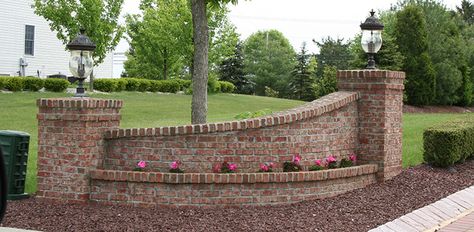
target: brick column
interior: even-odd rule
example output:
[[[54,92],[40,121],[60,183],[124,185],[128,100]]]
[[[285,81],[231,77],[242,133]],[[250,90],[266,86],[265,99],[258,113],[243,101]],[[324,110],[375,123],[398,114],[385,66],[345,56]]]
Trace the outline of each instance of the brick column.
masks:
[[[119,100],[109,100],[85,98],[65,98],[61,99],[40,99],[36,102],[39,109],[38,118],[38,175],[37,179],[38,187],[37,196],[50,199],[59,199],[74,202],[84,202],[89,199],[90,187],[89,171],[102,166],[104,148],[103,131],[119,128],[120,119],[120,109],[123,103]]]
[[[358,92],[360,96],[358,103],[359,117],[359,160],[363,163],[371,163],[380,165],[378,174],[379,180],[387,180],[399,174],[402,168],[402,117],[403,95],[405,73],[401,72],[382,70],[344,70],[337,73],[339,91],[349,91]]]

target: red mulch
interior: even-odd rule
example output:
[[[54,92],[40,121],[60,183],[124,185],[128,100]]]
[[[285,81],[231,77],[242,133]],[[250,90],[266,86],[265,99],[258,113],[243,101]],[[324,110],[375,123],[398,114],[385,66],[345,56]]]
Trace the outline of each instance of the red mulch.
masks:
[[[452,169],[439,169],[424,165],[413,168],[405,169],[400,175],[389,181],[376,184],[328,199],[309,201],[288,205],[238,208],[195,209],[151,208],[144,209],[128,207],[114,206],[80,205],[57,203],[47,203],[34,198],[9,203],[3,226],[48,231],[365,231],[392,220],[474,184],[474,160],[469,160],[463,164],[457,165]]]

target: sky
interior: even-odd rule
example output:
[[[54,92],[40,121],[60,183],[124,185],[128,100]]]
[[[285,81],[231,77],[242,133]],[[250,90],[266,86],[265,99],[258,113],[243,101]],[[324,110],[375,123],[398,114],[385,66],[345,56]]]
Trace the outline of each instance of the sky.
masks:
[[[303,42],[307,42],[307,48],[312,52],[318,52],[318,48],[312,41],[314,38],[317,42],[329,36],[333,38],[352,39],[356,34],[360,32],[360,23],[364,21],[369,16],[369,12],[372,8],[377,12],[381,10],[385,10],[389,9],[391,5],[396,4],[398,0],[298,0],[252,0],[250,1],[240,0],[237,5],[229,5],[230,12],[228,16],[231,22],[235,25],[242,40],[248,38],[251,34],[260,30],[277,29],[283,33],[297,51],[299,50]],[[141,0],[125,0],[123,7],[123,15],[127,13],[140,13],[138,6]],[[461,0],[440,0],[449,8],[454,9],[456,5],[460,5]],[[126,42],[122,41],[115,51],[121,52],[126,50],[128,46]]]

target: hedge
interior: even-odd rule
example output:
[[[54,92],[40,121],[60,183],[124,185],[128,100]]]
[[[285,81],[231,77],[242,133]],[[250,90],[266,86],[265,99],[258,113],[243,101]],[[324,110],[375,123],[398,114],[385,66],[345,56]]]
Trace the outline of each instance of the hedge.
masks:
[[[47,91],[56,92],[64,92],[70,84],[69,81],[68,81],[64,79],[52,78],[47,78],[44,83],[44,86]]]
[[[435,166],[442,167],[447,167],[456,163],[461,162],[474,155],[474,120],[467,120],[465,121],[454,121],[426,129],[423,134],[424,144],[424,161]]]
[[[12,77],[7,79],[5,83],[5,88],[8,90],[16,92],[17,91],[21,91],[24,89],[25,85],[25,79],[20,77]]]
[[[24,80],[24,90],[34,91],[38,91],[44,87],[45,80],[44,82],[44,80],[37,77],[25,77]]]

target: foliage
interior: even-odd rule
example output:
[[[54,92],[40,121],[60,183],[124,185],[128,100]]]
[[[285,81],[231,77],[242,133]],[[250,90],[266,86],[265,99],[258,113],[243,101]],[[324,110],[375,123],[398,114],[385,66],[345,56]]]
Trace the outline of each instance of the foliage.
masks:
[[[233,83],[225,81],[219,81],[219,84],[221,88],[221,92],[224,93],[233,93],[236,89],[235,85]]]
[[[247,74],[249,74],[249,80],[255,83],[255,87],[254,92],[258,95],[265,95],[265,87],[268,87],[279,92],[279,96],[288,96],[287,92],[288,80],[294,65],[295,52],[289,42],[282,33],[276,30],[269,30],[267,31],[259,31],[249,36],[245,42],[243,51],[244,55],[244,69]]]
[[[436,80],[435,71],[432,66],[431,58],[428,53],[428,45],[426,23],[421,9],[414,5],[405,6],[402,11],[396,12],[395,33],[395,37],[401,52],[405,58],[403,69],[406,73],[406,86],[405,84],[408,104],[415,105],[427,105],[433,102],[435,95]]]
[[[453,122],[441,124],[425,130],[423,135],[424,143],[424,160],[429,163],[441,167],[447,167],[458,162],[462,162],[469,157],[474,155],[474,120],[470,120]]]
[[[264,95],[268,97],[272,97],[277,98],[279,95],[279,91],[277,91],[267,86],[265,86],[265,90]]]
[[[325,167],[323,166],[322,161],[323,160],[317,159],[319,160],[315,160],[315,164],[309,167],[308,170],[311,171],[315,171],[324,170]]]
[[[300,53],[296,56],[297,64],[291,74],[289,85],[291,92],[293,98],[306,101],[310,101],[315,99],[314,82],[313,76],[315,71],[316,65],[316,61],[313,55],[307,54],[306,43],[303,43]]]
[[[273,172],[274,163],[270,162],[266,162],[262,164],[260,164],[260,167],[259,172]]]
[[[292,161],[290,162],[288,161],[283,163],[283,172],[298,172],[302,170],[302,168],[300,164],[301,158],[301,156],[297,154],[298,155],[294,155]]]
[[[252,87],[253,89],[252,83],[248,80],[248,76],[244,73],[244,61],[242,51],[242,44],[238,43],[235,48],[233,55],[226,59],[222,61],[219,67],[219,79],[223,81],[227,81],[232,83],[235,85],[237,93],[242,93],[247,94],[251,93]]]
[[[217,78],[215,74],[210,73],[209,77],[208,75],[207,89],[209,93],[216,93],[220,92],[221,88],[220,83],[219,83]]]
[[[322,77],[317,80],[315,87],[315,95],[319,97],[324,96],[333,92],[337,91],[337,80],[336,76],[337,72],[336,68],[332,66],[326,66],[323,71],[323,73]]]
[[[214,173],[232,173],[236,172],[237,168],[237,165],[233,163],[229,163],[225,161],[221,164],[218,164],[214,165],[213,170]]]
[[[16,92],[17,91],[21,91],[24,89],[25,85],[25,79],[20,77],[10,77],[12,78],[7,78],[5,84],[5,88],[8,90]]]
[[[145,171],[145,170],[147,166],[147,165],[146,161],[141,160],[139,161],[138,161],[134,169],[132,170],[135,171]]]
[[[181,165],[181,161],[177,160],[175,161],[174,161],[170,164],[170,168],[169,172],[172,173],[184,173],[184,169],[183,171],[180,167]]]
[[[458,13],[462,16],[463,20],[472,25],[473,23],[474,25],[474,4],[472,3],[468,0],[462,0],[461,5],[461,6],[456,7]]]
[[[330,156],[325,159],[327,168],[329,169],[333,169],[338,168],[338,164],[337,160],[334,156]]]
[[[113,92],[118,90],[118,81],[117,81],[114,79],[103,78],[101,79],[96,79],[94,83],[94,86],[96,90],[106,92]]]
[[[235,116],[234,115],[234,119],[240,120],[244,119],[255,118],[261,117],[272,113],[272,111],[268,109],[262,109],[264,110],[260,110],[253,112],[248,111],[243,113],[240,113]]]
[[[50,29],[56,32],[56,36],[66,45],[70,41],[77,36],[80,28],[84,28],[87,35],[97,46],[93,54],[95,65],[101,64],[107,53],[115,48],[122,36],[124,29],[118,23],[123,0],[89,0],[73,1],[51,0],[46,1],[42,0],[34,0],[35,13],[49,21]]]
[[[47,91],[58,92],[64,92],[67,88],[69,85],[69,81],[63,79],[55,78],[47,78],[44,83],[44,87]]]
[[[320,48],[320,52],[317,56],[318,63],[316,73],[317,76],[322,76],[326,66],[331,66],[336,67],[336,70],[347,70],[349,67],[349,63],[353,56],[350,50],[350,42],[343,43],[343,39],[335,39],[328,37],[319,42],[314,40],[312,41]]]
[[[25,77],[24,80],[24,88],[25,90],[34,91],[38,91],[44,87],[44,80],[36,77]]]
[[[5,86],[8,79],[7,77],[0,77],[0,90],[2,90]]]

